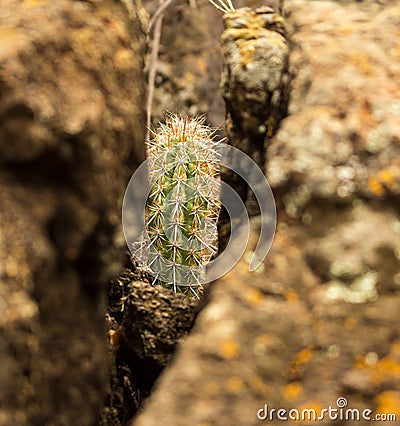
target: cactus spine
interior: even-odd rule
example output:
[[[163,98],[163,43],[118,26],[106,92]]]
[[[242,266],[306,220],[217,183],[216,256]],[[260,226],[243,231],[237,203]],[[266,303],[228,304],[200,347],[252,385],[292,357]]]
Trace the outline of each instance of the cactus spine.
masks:
[[[217,142],[213,140],[214,131],[204,124],[204,117],[191,117],[168,114],[165,124],[160,124],[153,134],[153,138],[148,144],[150,191],[145,211],[147,239],[144,262],[149,272],[154,278],[154,283],[158,282],[176,292],[180,292],[198,297],[202,290],[202,281],[205,275],[205,266],[216,252],[217,230],[216,223],[220,209],[219,194],[220,189],[219,174],[219,156],[216,148]]]

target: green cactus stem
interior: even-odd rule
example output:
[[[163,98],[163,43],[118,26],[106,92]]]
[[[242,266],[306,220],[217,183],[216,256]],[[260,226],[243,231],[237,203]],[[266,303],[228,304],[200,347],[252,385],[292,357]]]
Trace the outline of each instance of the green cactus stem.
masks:
[[[204,117],[191,117],[168,114],[165,124],[160,124],[148,144],[149,172],[151,188],[146,207],[146,229],[148,237],[146,263],[149,273],[154,276],[154,283],[159,283],[175,292],[179,292],[198,297],[202,291],[202,283],[205,275],[205,266],[216,252],[217,232],[216,223],[220,209],[219,194],[220,189],[218,155],[216,148],[217,142],[213,141],[214,130],[204,124]]]

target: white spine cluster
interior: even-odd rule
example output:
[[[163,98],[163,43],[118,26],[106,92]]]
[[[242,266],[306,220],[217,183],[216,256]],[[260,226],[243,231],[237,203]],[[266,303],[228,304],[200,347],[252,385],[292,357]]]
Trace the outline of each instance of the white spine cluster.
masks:
[[[232,0],[209,0],[210,3],[217,9],[223,12],[224,13],[235,10],[235,9],[231,1]]]
[[[153,139],[148,142],[149,173],[151,188],[146,207],[146,241],[141,251],[141,259],[154,279],[154,283],[158,282],[176,292],[180,292],[198,297],[202,290],[202,283],[205,272],[205,267],[217,250],[217,220],[220,209],[219,194],[220,190],[219,171],[219,155],[216,148],[217,144],[213,139],[214,130],[204,124],[204,117],[191,117],[168,114],[165,124],[161,124],[153,134]]]

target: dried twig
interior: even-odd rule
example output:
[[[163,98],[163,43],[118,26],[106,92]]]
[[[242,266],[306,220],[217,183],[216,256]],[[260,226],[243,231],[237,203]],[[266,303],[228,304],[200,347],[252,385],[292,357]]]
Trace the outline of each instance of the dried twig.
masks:
[[[147,35],[149,35],[152,29],[152,28],[156,21],[165,10],[172,2],[174,0],[166,0],[161,2],[157,9],[154,13],[150,19],[147,30]]]
[[[150,140],[150,132],[152,111],[152,107],[154,95],[155,81],[157,66],[157,62],[160,44],[162,28],[163,14],[165,10],[172,1],[173,0],[161,0],[160,4],[158,8],[152,17],[149,24],[148,30],[148,34],[149,34],[153,25],[154,25],[153,37],[151,50],[149,70],[148,79],[148,92],[146,110],[147,119],[147,123],[146,140]]]
[[[231,0],[209,0],[210,3],[217,9],[223,12],[224,13],[235,10],[235,9],[231,1]]]
[[[159,6],[150,19],[147,31],[148,41],[150,38],[150,34],[153,30],[148,79],[148,92],[146,109],[147,119],[147,125],[146,140],[149,140],[150,136],[150,131],[152,112],[152,107],[154,95],[156,71],[157,69],[157,62],[161,39],[163,15],[168,6],[174,1],[172,0],[160,0]],[[209,0],[210,3],[216,8],[224,13],[235,10],[231,0]],[[195,3],[191,3],[192,7],[196,4]],[[189,0],[192,2],[196,0]]]

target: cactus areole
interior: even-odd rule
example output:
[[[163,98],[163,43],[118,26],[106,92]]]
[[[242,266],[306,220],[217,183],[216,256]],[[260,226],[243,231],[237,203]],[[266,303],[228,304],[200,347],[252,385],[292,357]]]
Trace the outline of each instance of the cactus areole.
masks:
[[[205,266],[216,252],[217,234],[217,220],[220,208],[219,154],[216,149],[218,142],[213,140],[214,130],[205,125],[205,117],[191,117],[168,114],[165,123],[160,125],[153,133],[153,139],[148,142],[149,175],[151,191],[146,204],[145,218],[146,222],[146,243],[140,257],[154,279],[153,283],[158,283],[175,291],[198,297],[201,293],[205,275]]]

